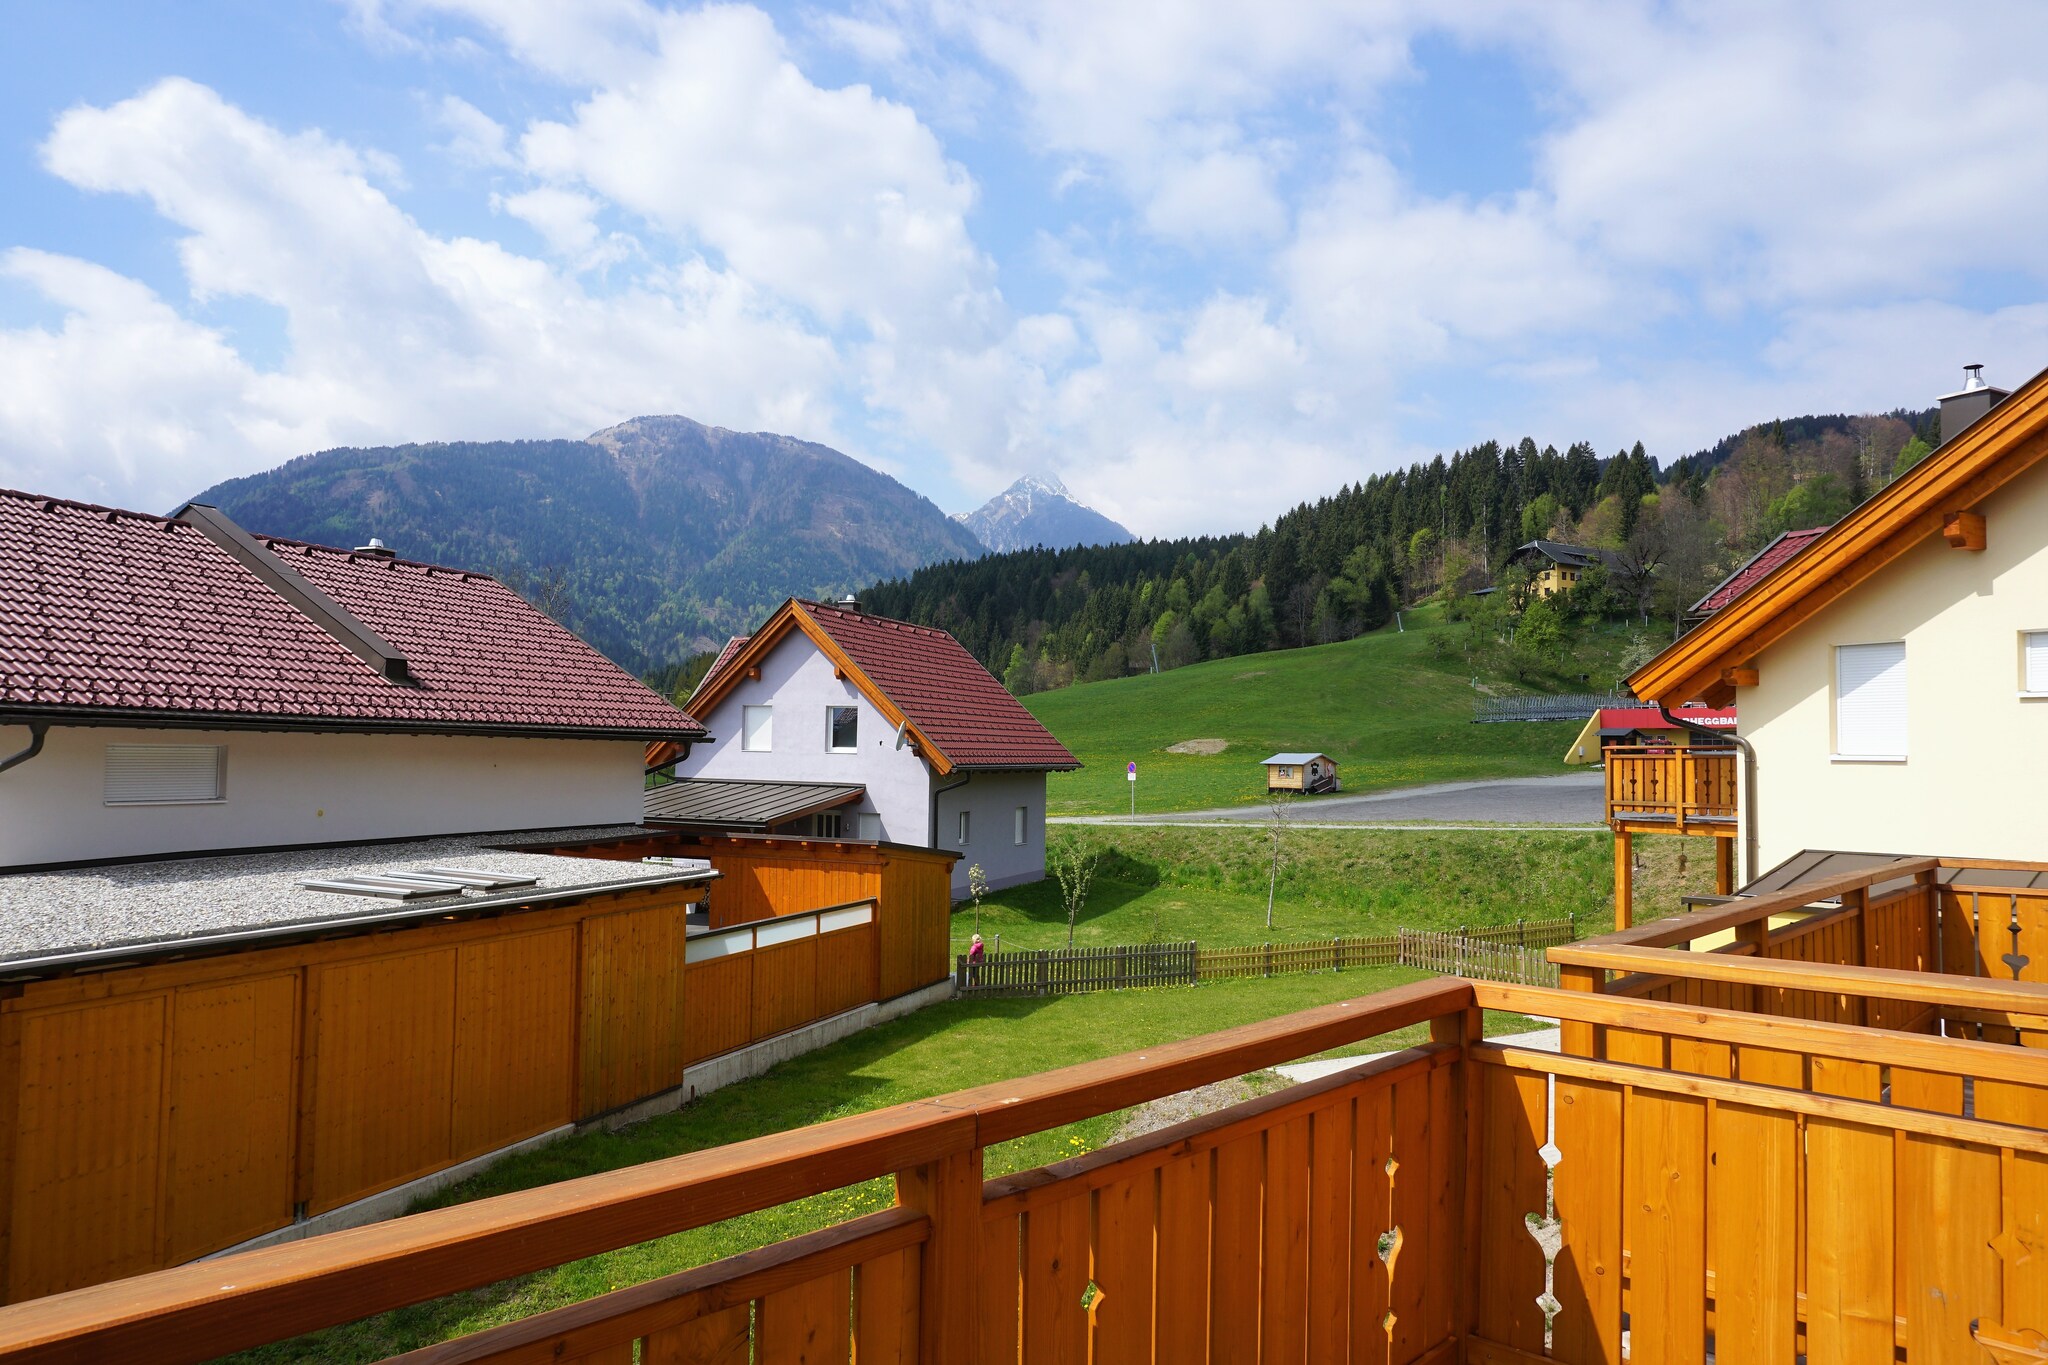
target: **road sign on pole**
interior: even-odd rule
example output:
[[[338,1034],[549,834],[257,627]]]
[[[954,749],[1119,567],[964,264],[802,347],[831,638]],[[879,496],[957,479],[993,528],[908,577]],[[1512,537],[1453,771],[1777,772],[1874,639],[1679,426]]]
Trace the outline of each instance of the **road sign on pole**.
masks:
[[[1134,761],[1127,764],[1127,781],[1130,785],[1131,807],[1131,815],[1135,817],[1135,795],[1137,779],[1137,765]]]

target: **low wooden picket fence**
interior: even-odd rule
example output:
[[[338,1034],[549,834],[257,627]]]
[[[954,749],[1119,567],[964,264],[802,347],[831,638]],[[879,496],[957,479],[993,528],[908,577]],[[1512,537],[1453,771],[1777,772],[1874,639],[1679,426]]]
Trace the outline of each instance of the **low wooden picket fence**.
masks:
[[[1576,939],[1576,917],[1443,931],[1399,930],[1393,935],[1340,937],[1204,950],[1195,942],[986,953],[978,965],[956,956],[955,989],[962,994],[1045,995],[1148,986],[1189,985],[1204,981],[1400,965],[1506,983],[1555,985],[1558,975],[1543,950]]]

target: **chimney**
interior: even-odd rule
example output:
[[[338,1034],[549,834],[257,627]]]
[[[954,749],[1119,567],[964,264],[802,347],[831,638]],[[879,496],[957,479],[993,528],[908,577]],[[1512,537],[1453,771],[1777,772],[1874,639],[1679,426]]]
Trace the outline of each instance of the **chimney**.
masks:
[[[382,559],[395,559],[395,552],[386,546],[380,538],[371,537],[366,545],[354,547],[353,554]]]
[[[1963,389],[1939,398],[1941,443],[1945,445],[2008,396],[2009,391],[1989,386],[1983,378],[1981,364],[1969,364],[1964,367],[1966,379]]]
[[[850,612],[859,612],[860,604],[856,595],[849,592],[834,603],[837,607]]]

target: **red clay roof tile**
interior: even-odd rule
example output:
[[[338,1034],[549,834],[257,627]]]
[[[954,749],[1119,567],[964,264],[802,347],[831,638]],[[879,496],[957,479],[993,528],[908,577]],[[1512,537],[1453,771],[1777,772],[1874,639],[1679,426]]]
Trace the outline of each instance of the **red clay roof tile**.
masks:
[[[702,737],[702,726],[488,575],[258,536],[282,563],[313,583],[406,655],[413,680],[388,681],[186,522],[0,489],[0,698],[20,706],[136,709],[177,713],[183,717],[333,719],[405,728]]]
[[[808,601],[798,604],[901,711],[936,744],[949,762],[961,768],[1073,768],[1081,765],[949,632]]]

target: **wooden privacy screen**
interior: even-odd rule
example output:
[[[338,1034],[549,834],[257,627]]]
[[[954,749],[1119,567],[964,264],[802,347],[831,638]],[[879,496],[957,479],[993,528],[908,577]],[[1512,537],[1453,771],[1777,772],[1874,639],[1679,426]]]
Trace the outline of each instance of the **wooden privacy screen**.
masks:
[[[878,910],[866,903],[726,931],[692,940],[687,951],[685,1061],[690,1064],[876,1000]]]

